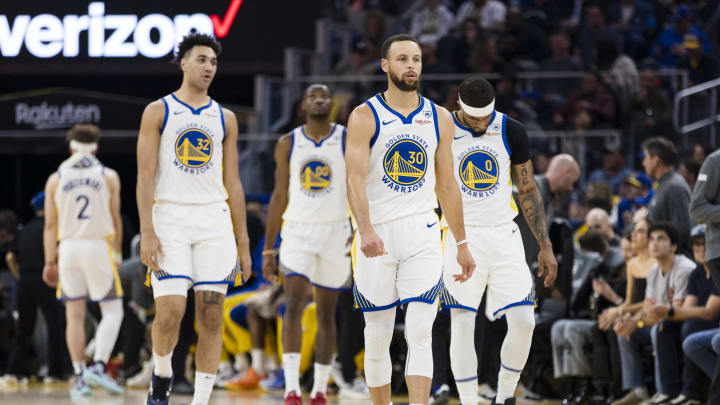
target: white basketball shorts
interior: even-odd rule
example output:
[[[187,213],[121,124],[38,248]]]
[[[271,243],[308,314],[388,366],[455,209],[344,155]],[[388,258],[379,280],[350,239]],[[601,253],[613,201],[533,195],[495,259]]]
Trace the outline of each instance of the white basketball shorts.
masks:
[[[350,247],[349,242],[352,232],[349,220],[321,223],[306,223],[291,221],[285,221],[281,232],[282,240],[279,251],[279,261],[285,277],[302,276],[315,286],[330,289],[349,289],[351,270]]]
[[[419,301],[433,304],[442,289],[442,259],[441,240],[439,220],[434,211],[405,217],[385,223],[374,225],[374,230],[381,239],[388,254],[372,258],[365,257],[361,250],[361,236],[356,232],[352,249],[355,306],[363,311],[377,311],[386,309],[412,301]]]
[[[226,202],[198,205],[177,204],[166,202],[159,202],[154,205],[152,219],[155,232],[161,244],[162,253],[159,258],[159,265],[161,270],[153,272],[151,282],[155,297],[167,295],[186,295],[188,289],[214,291],[225,294],[229,285],[234,285],[241,275],[240,268],[238,264],[237,247],[229,208]]]
[[[67,239],[60,242],[58,249],[58,263],[59,281],[57,287],[57,298],[62,301],[68,301],[88,298],[93,301],[100,301],[123,297],[123,292],[115,263],[113,259],[113,249],[109,242],[103,239]]]
[[[466,235],[469,242],[469,248],[477,266],[471,278],[463,283],[454,281],[453,275],[460,274],[461,269],[456,260],[457,250],[456,241],[450,230],[444,230],[443,240],[444,250],[443,284],[445,288],[441,295],[441,305],[446,308],[459,308],[478,312],[483,294],[487,288],[486,316],[492,320],[502,317],[506,309],[519,305],[535,305],[534,281],[526,262],[520,231],[514,221],[495,226],[466,226]]]

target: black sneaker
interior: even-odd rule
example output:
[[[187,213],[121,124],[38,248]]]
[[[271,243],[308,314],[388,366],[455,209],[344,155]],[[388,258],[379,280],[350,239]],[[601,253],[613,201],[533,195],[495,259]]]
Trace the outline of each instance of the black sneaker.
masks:
[[[147,405],[169,405],[169,397],[171,390],[173,379],[173,377],[165,378],[156,376],[153,372],[150,388],[147,399]]]
[[[444,384],[439,387],[432,393],[429,401],[429,405],[447,405],[449,402],[449,385]]]
[[[513,396],[512,398],[507,398],[504,403],[503,405],[516,405],[516,400]],[[491,403],[491,405],[497,405],[496,400],[497,399],[493,399]]]

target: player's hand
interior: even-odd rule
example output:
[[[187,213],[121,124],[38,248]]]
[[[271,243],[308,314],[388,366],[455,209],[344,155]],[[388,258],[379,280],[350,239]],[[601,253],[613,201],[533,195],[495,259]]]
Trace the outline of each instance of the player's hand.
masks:
[[[548,287],[552,286],[557,276],[557,269],[558,265],[555,257],[553,253],[551,245],[547,245],[546,247],[541,248],[538,257],[538,277],[545,277],[544,286]]]
[[[53,288],[57,287],[58,277],[58,268],[57,263],[45,263],[43,270],[42,278],[45,283],[49,286]]]
[[[267,254],[264,253],[262,257],[262,273],[263,277],[266,281],[276,283],[278,278],[277,259],[275,253],[268,252]]]
[[[141,232],[141,262],[154,271],[160,270],[159,261],[159,256],[163,254],[161,244],[154,231],[149,231]]]
[[[361,250],[366,257],[370,258],[385,255],[388,253],[384,248],[384,244],[382,240],[375,232],[372,228],[371,228],[366,231],[361,233]]]
[[[249,242],[247,243],[240,243],[237,247],[238,257],[241,267],[242,275],[242,279],[245,283],[250,277],[252,273],[252,261],[251,256],[249,250]]]
[[[468,248],[467,243],[458,246],[458,251],[456,259],[461,268],[462,273],[453,275],[454,280],[461,283],[466,281],[470,279],[475,269],[476,265],[472,256]]]

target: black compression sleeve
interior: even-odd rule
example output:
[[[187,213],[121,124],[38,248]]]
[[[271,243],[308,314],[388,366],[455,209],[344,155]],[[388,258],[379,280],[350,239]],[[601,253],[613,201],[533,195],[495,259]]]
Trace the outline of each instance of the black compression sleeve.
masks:
[[[511,164],[521,164],[526,162],[530,159],[528,135],[523,125],[518,121],[508,117],[506,124],[506,135],[511,154]]]

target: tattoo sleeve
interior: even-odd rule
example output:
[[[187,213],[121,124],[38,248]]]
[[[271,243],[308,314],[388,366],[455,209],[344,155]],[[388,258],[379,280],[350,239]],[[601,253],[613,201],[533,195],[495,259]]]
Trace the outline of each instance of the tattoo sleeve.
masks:
[[[511,165],[512,174],[518,188],[519,204],[529,226],[538,242],[541,246],[549,242],[548,230],[545,215],[545,208],[540,194],[535,183],[531,161],[526,162],[518,165]]]

